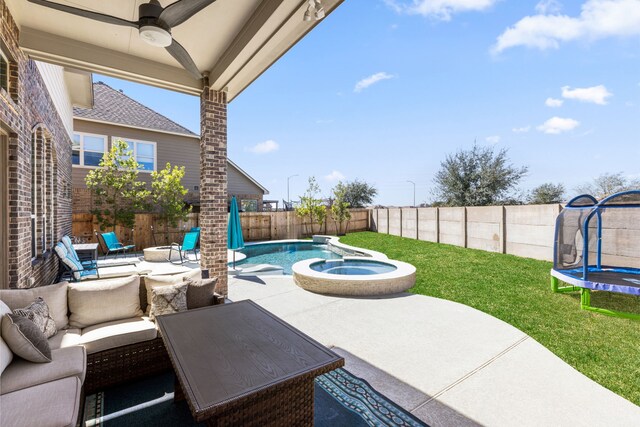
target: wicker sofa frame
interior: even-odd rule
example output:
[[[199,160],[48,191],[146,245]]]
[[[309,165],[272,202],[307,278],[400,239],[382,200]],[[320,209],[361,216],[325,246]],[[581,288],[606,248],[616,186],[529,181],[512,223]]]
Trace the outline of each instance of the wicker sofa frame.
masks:
[[[98,352],[87,355],[87,367],[84,385],[84,393],[89,394],[105,388],[126,383],[131,381],[160,373],[172,369],[172,366],[161,336],[154,339],[135,343]],[[224,297],[216,294],[213,301],[213,305],[224,304]]]

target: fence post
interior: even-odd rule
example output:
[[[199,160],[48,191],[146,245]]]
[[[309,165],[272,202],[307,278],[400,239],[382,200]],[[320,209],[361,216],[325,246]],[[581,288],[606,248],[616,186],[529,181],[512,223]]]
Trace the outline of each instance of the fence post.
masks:
[[[435,224],[436,243],[440,243],[440,212],[439,207],[436,207]]]
[[[467,216],[467,209],[465,206],[463,209],[463,215],[462,219],[463,227],[463,247],[467,248],[468,244],[467,243]]]
[[[507,239],[506,232],[507,234],[506,221],[506,207],[503,205],[501,208],[501,220],[499,225],[499,229],[500,249],[501,253],[506,254],[507,250]]]

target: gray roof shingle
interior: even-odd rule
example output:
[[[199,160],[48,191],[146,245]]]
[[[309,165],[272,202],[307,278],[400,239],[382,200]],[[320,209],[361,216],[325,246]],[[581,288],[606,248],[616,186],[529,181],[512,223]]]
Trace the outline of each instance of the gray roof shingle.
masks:
[[[97,120],[111,123],[175,133],[193,136],[198,136],[186,128],[178,124],[173,121],[127,96],[122,92],[113,88],[102,82],[93,82],[94,100],[94,106],[90,109],[73,107],[74,117]]]

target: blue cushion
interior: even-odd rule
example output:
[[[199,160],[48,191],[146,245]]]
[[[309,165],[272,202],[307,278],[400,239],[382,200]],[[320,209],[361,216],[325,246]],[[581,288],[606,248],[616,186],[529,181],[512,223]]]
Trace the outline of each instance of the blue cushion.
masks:
[[[80,259],[72,243],[70,238],[66,235],[64,236],[63,236],[61,240],[63,244],[64,244],[67,250],[75,259],[79,261]]]

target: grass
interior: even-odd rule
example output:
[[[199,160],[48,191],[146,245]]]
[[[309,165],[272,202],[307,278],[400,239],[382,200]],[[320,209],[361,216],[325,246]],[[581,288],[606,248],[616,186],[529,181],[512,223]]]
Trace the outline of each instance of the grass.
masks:
[[[410,292],[455,301],[475,308],[513,325],[538,341],[570,365],[590,378],[634,403],[640,406],[640,321],[616,318],[579,309],[579,293],[559,294],[551,292],[549,283],[551,263],[543,261],[452,246],[369,232],[350,234],[340,239],[343,243],[382,252],[390,258],[412,263],[417,269],[417,280]],[[640,313],[640,298],[632,296],[603,292],[594,292],[591,305],[636,313]]]

